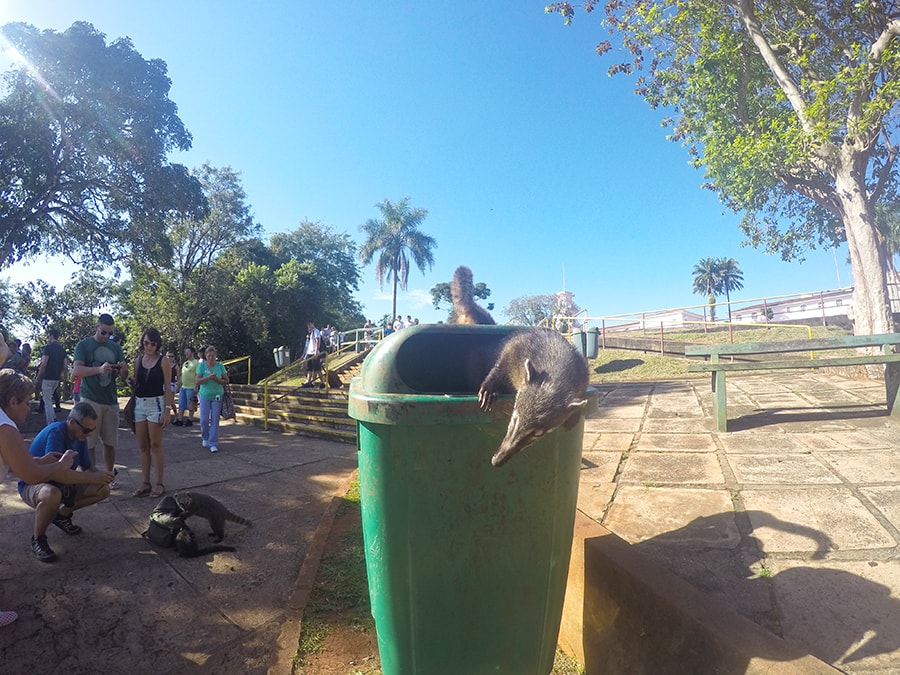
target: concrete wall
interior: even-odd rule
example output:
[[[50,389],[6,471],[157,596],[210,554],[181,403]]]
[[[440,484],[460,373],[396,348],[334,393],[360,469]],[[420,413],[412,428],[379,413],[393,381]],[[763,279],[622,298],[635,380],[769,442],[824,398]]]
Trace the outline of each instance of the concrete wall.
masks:
[[[561,648],[585,666],[587,675],[662,675],[764,673],[791,675],[840,672],[811,656],[798,645],[781,639],[716,602],[684,581],[639,555],[627,543],[578,511],[563,617],[559,640]]]

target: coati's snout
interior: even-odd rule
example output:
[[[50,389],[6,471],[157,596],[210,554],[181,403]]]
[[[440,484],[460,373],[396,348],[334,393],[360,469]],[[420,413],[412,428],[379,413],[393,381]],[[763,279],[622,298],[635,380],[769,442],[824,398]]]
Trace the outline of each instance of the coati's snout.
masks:
[[[581,399],[573,401],[563,408],[552,411],[553,414],[535,419],[519,413],[519,395],[516,401],[505,436],[496,453],[491,457],[491,462],[494,467],[498,467],[502,465],[519,452],[530,446],[543,435],[552,431],[561,426],[569,428],[578,421],[581,410],[587,403],[587,399]]]

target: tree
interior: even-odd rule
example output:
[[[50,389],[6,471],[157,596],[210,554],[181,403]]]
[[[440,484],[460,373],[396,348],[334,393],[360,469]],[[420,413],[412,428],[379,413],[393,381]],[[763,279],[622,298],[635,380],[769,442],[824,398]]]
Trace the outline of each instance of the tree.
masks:
[[[73,349],[78,340],[93,333],[99,313],[115,306],[117,287],[114,281],[95,270],[80,270],[74,275],[72,280],[59,290],[41,280],[16,285],[16,320],[31,336],[43,338],[49,328],[56,328],[60,333],[59,341],[68,350]],[[117,317],[117,332],[121,323]]]
[[[686,144],[697,167],[704,167],[710,186],[733,211],[745,213],[741,226],[750,243],[780,254],[786,260],[801,258],[805,249],[847,241],[853,273],[855,332],[861,334],[893,331],[885,279],[886,248],[875,226],[875,205],[897,200],[896,169],[898,124],[897,103],[900,92],[900,11],[894,4],[851,0],[786,0],[776,3],[754,3],[750,0],[694,0],[618,0],[605,4],[605,25],[621,42],[625,59],[610,66],[610,73],[637,73],[637,92],[654,108],[672,110],[670,139]],[[570,21],[575,11],[571,3],[557,1],[546,8]],[[596,48],[603,55],[614,48],[607,39]],[[585,0],[584,9],[594,10],[597,0]]]
[[[702,259],[694,266],[693,273],[693,293],[701,295],[705,295],[710,309],[710,321],[716,321],[715,312],[716,295],[719,287],[719,261],[714,258],[708,257]]]
[[[524,296],[512,299],[503,312],[513,324],[529,326],[536,326],[544,324],[552,325],[552,320],[556,312],[558,302],[555,294]]]
[[[166,258],[155,257],[147,258],[136,253],[127,261],[132,282],[126,284],[121,303],[131,315],[153,325],[179,349],[196,343],[203,335],[203,324],[220,302],[213,276],[213,264],[224,252],[258,234],[260,228],[253,220],[239,174],[230,167],[219,168],[204,164],[193,173],[209,206],[206,216],[198,219],[192,210],[172,212],[159,230],[165,237],[170,255]]]
[[[432,250],[437,244],[435,239],[421,232],[418,228],[427,216],[427,209],[410,207],[408,195],[395,204],[387,199],[375,205],[381,213],[382,220],[370,219],[359,227],[366,235],[366,239],[359,251],[359,255],[363,265],[368,265],[377,254],[378,258],[375,270],[376,278],[382,287],[385,279],[392,280],[392,315],[397,316],[397,287],[406,291],[410,266],[410,257],[424,275],[426,265],[431,268],[434,262]]]
[[[435,285],[430,291],[434,309],[440,309],[443,303],[448,313],[448,317],[447,321],[451,323],[455,321],[456,315],[452,302],[451,286],[450,282],[442,282]],[[473,295],[476,299],[486,300],[491,295],[491,291],[484,282],[479,282],[474,284]],[[494,303],[487,303],[486,308],[489,312],[494,310]]]
[[[726,295],[729,322],[731,322],[732,314],[730,303],[730,292],[743,289],[743,273],[735,259],[722,257],[718,261],[718,292],[724,291]]]
[[[164,61],[143,59],[127,38],[106,44],[105,36],[88,23],[76,22],[64,34],[14,22],[0,28],[0,36],[9,41],[17,66],[5,74],[0,103],[0,254],[0,268],[41,253],[66,255],[75,261],[114,262],[134,250],[145,257],[166,257],[165,240],[159,225],[173,209],[201,213],[205,210],[200,187],[183,166],[166,162],[168,151],[190,149],[192,138],[177,115],[177,107],[168,97],[171,84]]]
[[[278,259],[284,262],[291,260],[312,265],[312,270],[322,287],[322,296],[319,303],[321,312],[312,318],[322,325],[329,323],[342,328],[359,328],[365,321],[361,306],[354,297],[359,285],[360,270],[356,260],[356,245],[347,233],[337,233],[333,227],[316,222],[303,221],[293,232],[273,234],[269,242],[269,247]],[[298,325],[306,319],[298,317]]]

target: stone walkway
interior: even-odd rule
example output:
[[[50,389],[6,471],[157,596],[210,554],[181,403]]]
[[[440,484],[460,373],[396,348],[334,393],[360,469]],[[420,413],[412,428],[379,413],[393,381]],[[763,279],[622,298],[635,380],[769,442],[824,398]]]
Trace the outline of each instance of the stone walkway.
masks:
[[[149,674],[220,673],[287,673],[297,648],[299,610],[295,593],[305,561],[319,539],[318,531],[336,496],[343,495],[356,466],[356,446],[256,429],[227,422],[223,424],[218,454],[201,448],[199,426],[166,429],[164,437],[167,491],[196,490],[217,497],[232,511],[253,521],[253,528],[227,523],[225,542],[238,550],[184,560],[170,550],[158,549],[140,536],[157,500],[129,496],[141,482],[136,437],[120,428],[117,464],[122,487],[106,501],[75,513],[74,521],[85,529],[81,535],[69,536],[52,526],[47,537],[59,559],[49,564],[36,561],[29,547],[34,512],[20,500],[13,477],[0,485],[0,608],[17,610],[20,619],[0,632],[0,672],[6,674],[111,673]],[[206,541],[207,524],[194,518],[188,522],[201,541]]]
[[[729,433],[714,431],[709,380],[600,385],[600,410],[586,421],[579,509],[682,578],[775,633],[805,645],[813,655],[848,673],[900,673],[900,508],[900,422],[886,415],[884,383],[851,380],[818,372],[728,377]]]

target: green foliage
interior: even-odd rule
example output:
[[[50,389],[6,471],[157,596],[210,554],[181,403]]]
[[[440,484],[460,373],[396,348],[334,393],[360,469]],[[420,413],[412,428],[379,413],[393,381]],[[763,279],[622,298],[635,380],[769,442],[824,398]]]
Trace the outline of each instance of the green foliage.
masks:
[[[221,283],[223,274],[216,275],[214,264],[222,254],[254,235],[260,228],[253,222],[238,173],[229,167],[217,168],[205,164],[193,173],[210,208],[203,218],[196,218],[192,211],[171,213],[160,230],[167,239],[167,247],[171,252],[167,258],[147,258],[136,252],[128,261],[131,280],[123,289],[121,301],[127,313],[159,329],[167,345],[178,353],[186,346],[213,342],[208,330],[209,318],[222,307],[216,282]]]
[[[443,282],[436,285],[430,289],[434,309],[441,309],[442,304],[448,313],[448,317],[447,321],[452,323],[455,319],[455,312],[452,303],[452,299],[451,286],[450,282]],[[485,300],[491,295],[491,291],[484,282],[478,282],[474,284],[473,295],[476,299]],[[484,307],[489,311],[493,311],[494,307],[494,303],[488,303]]]
[[[527,326],[537,326],[552,321],[557,309],[557,299],[555,295],[549,294],[545,295],[524,296],[512,299],[504,311],[510,323]]]
[[[414,208],[409,205],[410,198],[406,196],[394,204],[388,198],[375,205],[382,215],[382,219],[369,219],[359,227],[367,236],[359,252],[359,256],[363,265],[367,265],[377,256],[375,272],[379,284],[383,285],[385,280],[391,280],[393,289],[392,316],[397,316],[396,302],[397,288],[406,289],[410,267],[410,257],[424,275],[426,265],[432,268],[434,261],[432,250],[437,246],[436,240],[420,231],[419,227],[427,216],[427,210],[420,208]]]
[[[311,265],[313,272],[321,286],[321,294],[318,299],[319,309],[313,318],[321,325],[330,324],[343,328],[360,327],[366,322],[360,304],[353,297],[359,286],[360,270],[356,261],[357,253],[355,244],[347,233],[339,233],[331,226],[315,222],[304,221],[292,232],[274,234],[270,240],[270,249],[282,261],[290,260]]]
[[[16,52],[16,67],[5,74],[0,105],[0,223],[0,267],[42,254],[64,254],[77,261],[113,262],[131,253],[148,258],[165,257],[168,251],[164,234],[156,225],[174,210],[202,213],[206,207],[199,185],[182,166],[167,162],[168,151],[190,149],[191,137],[178,117],[176,106],[168,97],[171,84],[164,61],[143,59],[126,37],[107,44],[104,36],[88,23],[76,22],[62,34],[19,23],[6,24],[0,31]]]
[[[790,0],[774,3],[662,0],[617,0],[604,5],[604,23],[622,50],[605,40],[597,52],[619,58],[608,71],[636,75],[636,90],[652,107],[672,113],[663,123],[671,130],[670,139],[686,145],[695,166],[705,168],[707,184],[729,208],[743,215],[741,227],[750,245],[761,246],[786,260],[801,259],[808,249],[848,242],[855,285],[855,329],[861,333],[891,330],[885,275],[886,257],[883,242],[875,233],[873,205],[897,201],[896,164],[900,119],[896,112],[900,90],[900,36],[894,4],[851,0]],[[575,13],[570,2],[549,4],[547,11],[561,14],[568,24]],[[593,11],[595,2],[588,1],[584,9]]]
[[[75,274],[72,281],[59,290],[41,280],[15,285],[15,318],[17,323],[23,327],[25,334],[45,338],[47,329],[54,328],[60,332],[59,342],[69,351],[73,350],[77,341],[93,333],[99,313],[110,308],[115,312],[115,301],[118,291],[118,284],[96,271],[82,270]],[[117,329],[124,328],[117,318]]]

